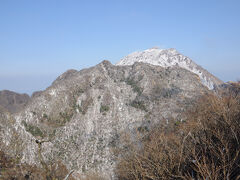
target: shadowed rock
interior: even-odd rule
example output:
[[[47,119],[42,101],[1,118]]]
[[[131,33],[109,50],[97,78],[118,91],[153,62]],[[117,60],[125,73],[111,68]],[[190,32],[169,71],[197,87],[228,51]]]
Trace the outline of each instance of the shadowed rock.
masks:
[[[21,110],[26,106],[30,99],[29,95],[25,94],[21,94],[6,90],[2,90],[4,91],[0,91],[0,106],[1,106],[11,113],[15,113],[20,111]]]

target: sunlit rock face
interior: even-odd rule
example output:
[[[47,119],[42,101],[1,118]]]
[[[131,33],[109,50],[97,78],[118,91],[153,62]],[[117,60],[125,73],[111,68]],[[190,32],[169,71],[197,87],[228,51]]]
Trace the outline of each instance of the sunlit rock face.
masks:
[[[204,85],[208,87],[208,88],[212,90],[213,89],[219,85],[223,83],[223,82],[198,65],[189,58],[181,54],[175,49],[171,48],[172,49],[164,49],[153,48],[140,52],[135,52],[125,57],[119,61],[116,65],[121,66],[134,64],[136,62],[142,62],[160,66],[163,67],[167,67],[178,66],[188,70],[198,75]]]
[[[88,69],[84,69],[80,71],[70,70],[57,78],[48,89],[33,96],[25,109],[13,116],[3,114],[0,123],[2,148],[13,156],[17,157],[22,162],[26,162],[32,164],[39,164],[39,160],[35,140],[47,140],[43,145],[43,155],[47,163],[59,160],[65,164],[69,170],[75,169],[74,174],[83,174],[90,171],[96,171],[106,175],[109,179],[114,178],[114,169],[116,162],[116,157],[112,150],[121,146],[121,136],[125,131],[134,134],[141,133],[148,130],[157,123],[162,122],[167,122],[172,119],[181,121],[181,114],[193,103],[196,98],[209,91],[208,87],[204,85],[198,75],[180,66],[161,66],[150,63],[138,62],[123,64],[126,61],[122,60],[117,66],[113,65],[108,61],[104,61],[97,65]],[[176,50],[167,50],[174,54]],[[147,50],[150,52],[156,50]]]

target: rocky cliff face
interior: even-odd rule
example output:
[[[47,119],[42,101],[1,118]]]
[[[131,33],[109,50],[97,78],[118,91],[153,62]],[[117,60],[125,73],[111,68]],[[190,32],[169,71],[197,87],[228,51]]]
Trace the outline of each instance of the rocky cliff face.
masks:
[[[138,132],[148,131],[151,126],[162,121],[167,122],[173,118],[176,120],[182,121],[181,112],[191,105],[195,98],[209,91],[209,90],[202,82],[199,76],[179,66],[174,66],[164,67],[138,62],[130,65],[122,66],[116,66],[107,61],[103,62],[91,68],[79,71],[73,70],[68,71],[56,79],[50,87],[34,96],[25,109],[12,117],[9,115],[3,114],[0,124],[2,145],[1,148],[17,158],[21,162],[26,162],[32,164],[39,163],[36,140],[47,140],[43,145],[43,155],[46,162],[51,162],[60,160],[66,165],[69,170],[74,169],[76,174],[91,171],[98,171],[106,175],[109,179],[114,176],[114,170],[116,159],[113,153],[113,149],[120,146],[121,133],[128,132],[135,134]]]
[[[144,51],[140,52],[135,52],[125,57],[116,64],[120,66],[129,65],[135,64],[133,63],[138,62],[142,62],[160,66],[165,67],[167,67],[178,66],[188,70],[198,75],[204,85],[208,87],[211,90],[223,83],[223,82],[198,65],[189,58],[181,54],[175,49],[171,48],[172,49],[165,49],[151,48],[153,49],[148,49]]]
[[[109,61],[104,61],[97,66],[79,71],[69,71],[61,76],[45,91],[38,96],[34,97],[25,109],[20,113],[15,116],[13,122],[2,127],[3,134],[2,141],[6,150],[19,158],[21,162],[38,163],[37,148],[36,139],[43,139],[49,141],[44,143],[43,150],[46,161],[51,161],[59,159],[66,164],[69,169],[75,169],[80,173],[92,170],[100,171],[108,175],[113,176],[113,171],[115,163],[115,159],[111,149],[119,145],[120,135],[123,132],[128,131],[132,132],[146,130],[159,121],[167,121],[173,117],[178,118],[180,112],[190,105],[194,98],[209,90],[200,82],[197,75],[179,67],[173,67],[165,68],[142,63],[136,63],[130,66],[114,66]],[[12,142],[16,142],[16,137],[18,143],[13,146]]]

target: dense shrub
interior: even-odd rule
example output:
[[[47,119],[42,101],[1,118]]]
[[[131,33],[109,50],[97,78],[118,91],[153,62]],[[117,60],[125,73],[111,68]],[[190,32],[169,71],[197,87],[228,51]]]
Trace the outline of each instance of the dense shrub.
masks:
[[[20,163],[13,157],[11,157],[0,150],[0,179],[3,180],[54,180],[63,180],[68,174],[69,173],[67,169],[64,164],[63,164],[59,161],[55,162],[51,162],[51,164],[47,164],[49,172],[50,173],[47,173],[45,168],[41,165],[30,165],[26,163]],[[68,180],[74,180],[74,178],[69,176]]]
[[[140,142],[136,143],[136,140],[126,143],[123,149],[121,149],[119,156],[120,158],[116,170],[116,174],[120,180],[147,180],[170,179],[189,179],[228,180],[240,179],[240,156],[239,152],[240,146],[240,110],[239,83],[231,86],[216,94],[208,94],[201,98],[193,108],[187,112],[187,116],[186,121],[170,124],[167,128],[162,125],[153,129],[146,135],[140,138]]]
[[[146,112],[148,112],[148,111],[143,101],[139,101],[133,100],[135,101],[132,101],[130,105],[135,108],[140,109]]]
[[[142,88],[138,86],[138,82],[133,80],[133,79],[128,78],[127,80],[126,78],[126,83],[132,87],[133,91],[137,93],[139,95],[141,95],[143,91],[143,89]],[[140,77],[139,82],[141,79]]]
[[[26,131],[30,133],[34,136],[36,137],[37,136],[44,137],[44,134],[39,127],[35,126],[31,124],[29,124],[24,121],[22,122],[24,126]]]
[[[101,113],[109,111],[110,107],[109,109],[109,106],[101,104],[100,111]]]

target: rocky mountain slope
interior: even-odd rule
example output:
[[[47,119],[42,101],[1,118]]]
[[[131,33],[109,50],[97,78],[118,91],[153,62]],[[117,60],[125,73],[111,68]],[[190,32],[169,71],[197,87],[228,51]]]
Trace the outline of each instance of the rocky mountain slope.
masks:
[[[4,91],[0,91],[0,106],[11,113],[15,113],[18,112],[24,108],[28,102],[29,102],[30,98],[27,94],[21,94],[6,90],[2,90]]]
[[[21,162],[26,162],[30,164],[39,164],[38,147],[35,140],[42,141],[46,141],[42,146],[43,155],[46,162],[54,162],[59,160],[65,164],[69,170],[74,169],[74,176],[91,171],[97,171],[106,175],[109,179],[114,178],[114,170],[116,159],[113,150],[121,145],[122,134],[128,132],[133,135],[147,131],[155,124],[161,122],[169,122],[174,118],[177,122],[182,120],[181,112],[183,112],[193,103],[196,98],[209,91],[207,87],[203,85],[199,76],[179,66],[174,66],[164,67],[138,62],[131,65],[121,66],[112,65],[109,61],[105,61],[93,67],[79,71],[73,70],[69,70],[57,78],[50,87],[34,96],[24,110],[13,116],[3,114],[4,119],[0,121],[0,139],[2,143],[1,148],[13,156]]]
[[[136,62],[142,62],[160,66],[165,67],[167,67],[178,66],[188,70],[198,75],[204,85],[208,87],[208,88],[212,90],[213,89],[219,85],[223,83],[223,82],[198,65],[189,58],[181,54],[175,49],[165,49],[151,48],[153,49],[148,49],[144,51],[140,52],[135,52],[125,57],[116,64],[117,65],[121,66],[134,64]]]

